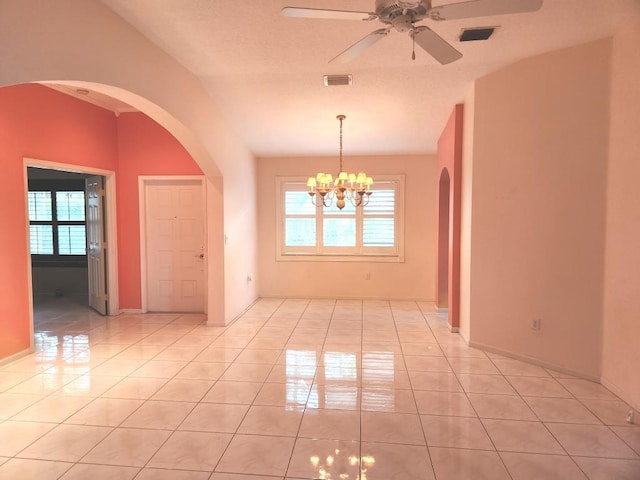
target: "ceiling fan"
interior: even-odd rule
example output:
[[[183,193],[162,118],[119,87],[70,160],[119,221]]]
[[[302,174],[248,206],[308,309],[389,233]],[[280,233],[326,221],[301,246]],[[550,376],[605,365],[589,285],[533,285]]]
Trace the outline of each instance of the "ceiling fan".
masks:
[[[394,30],[401,32],[408,32],[412,39],[416,43],[440,63],[444,65],[460,59],[462,54],[427,26],[415,24],[427,18],[437,21],[462,19],[483,16],[533,12],[541,8],[543,0],[472,0],[464,2],[448,4],[432,7],[432,0],[407,1],[399,0],[375,0],[375,12],[369,12],[293,7],[282,8],[281,15],[288,17],[369,21],[378,20],[386,26],[372,32],[329,61],[329,63],[345,63],[353,59]],[[415,50],[412,58],[415,58]]]

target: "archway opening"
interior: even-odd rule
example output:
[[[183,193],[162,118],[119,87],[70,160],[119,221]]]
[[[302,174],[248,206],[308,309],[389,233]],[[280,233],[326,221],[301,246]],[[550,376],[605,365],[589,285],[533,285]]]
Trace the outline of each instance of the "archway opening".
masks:
[[[445,167],[441,173],[439,181],[438,192],[438,231],[437,254],[437,271],[436,294],[436,307],[439,309],[448,309],[449,262],[450,240],[450,175]]]

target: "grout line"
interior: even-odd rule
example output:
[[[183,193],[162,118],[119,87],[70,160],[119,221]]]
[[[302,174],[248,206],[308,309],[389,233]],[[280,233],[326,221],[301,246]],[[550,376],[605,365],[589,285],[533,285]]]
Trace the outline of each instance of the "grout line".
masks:
[[[56,375],[56,378],[65,379],[52,390],[47,389],[38,393],[12,393],[16,395],[25,395],[37,400],[12,413],[11,417],[0,419],[0,425],[6,422],[32,423],[48,423],[53,425],[51,429],[39,436],[28,445],[14,455],[7,457],[0,467],[13,458],[21,458],[20,453],[63,425],[81,427],[98,427],[110,429],[106,436],[75,462],[62,462],[70,465],[69,469],[81,463],[84,458],[120,428],[168,432],[167,437],[145,464],[147,466],[160,449],[170,440],[177,431],[191,432],[191,430],[178,430],[199,405],[217,404],[218,402],[203,401],[215,386],[222,381],[221,378],[234,365],[269,365],[267,377],[257,382],[249,382],[243,379],[223,380],[232,383],[260,383],[260,389],[257,391],[250,404],[224,403],[220,405],[242,405],[247,409],[233,432],[201,432],[200,430],[193,430],[198,433],[215,433],[229,436],[229,441],[216,464],[217,467],[246,418],[250,409],[261,405],[256,404],[258,397],[267,384],[286,385],[286,382],[269,382],[269,376],[283,365],[286,370],[286,358],[283,358],[288,349],[288,345],[298,328],[313,328],[321,322],[311,323],[312,327],[305,326],[303,322],[306,312],[311,311],[313,300],[305,299],[306,302],[302,310],[295,310],[295,316],[281,316],[282,322],[279,322],[278,312],[288,313],[287,299],[281,299],[276,306],[275,302],[268,305],[270,314],[259,313],[247,326],[253,333],[247,336],[233,337],[234,326],[242,324],[236,322],[215,332],[215,335],[200,335],[194,331],[203,325],[188,322],[181,323],[186,318],[184,315],[171,315],[171,319],[165,323],[145,322],[145,319],[152,319],[157,314],[140,315],[129,315],[137,323],[127,324],[127,316],[102,319],[102,317],[73,321],[67,320],[64,314],[57,315],[57,320],[50,318],[37,322],[39,326],[46,326],[51,336],[62,337],[68,335],[73,338],[72,352],[65,352],[65,340],[57,340],[58,343],[52,346],[40,331],[34,334],[36,338],[36,351],[31,356],[22,357],[14,362],[0,367],[0,374],[6,372],[13,373],[6,368],[25,362],[25,366],[30,361],[35,371],[12,372],[17,374],[24,374],[28,376],[16,384],[0,392],[3,395],[8,391],[28,381],[34,381],[35,378],[49,379],[49,375]],[[295,436],[273,435],[293,439],[293,445],[285,471],[288,472],[299,436],[306,411],[316,407],[308,407],[314,387],[324,392],[328,383],[321,378],[322,372],[326,373],[324,354],[333,350],[328,345],[335,347],[335,351],[339,353],[352,346],[358,350],[354,353],[356,360],[356,388],[359,404],[355,411],[359,413],[359,471],[362,471],[363,415],[368,412],[363,409],[363,395],[365,391],[378,389],[391,390],[393,393],[410,389],[427,451],[431,452],[431,447],[427,444],[426,431],[421,419],[423,415],[451,417],[451,415],[421,414],[416,400],[416,392],[424,390],[415,388],[407,364],[407,357],[411,355],[405,355],[406,345],[413,343],[411,338],[412,329],[425,323],[441,354],[438,356],[445,359],[453,377],[460,384],[460,375],[477,375],[473,373],[456,373],[452,367],[452,359],[461,358],[460,362],[473,363],[475,357],[467,357],[458,355],[461,353],[454,348],[442,348],[454,344],[447,342],[441,345],[441,341],[453,337],[440,331],[440,319],[437,314],[425,312],[418,302],[398,302],[395,306],[387,299],[384,303],[385,313],[389,312],[389,321],[394,323],[395,341],[380,342],[393,350],[394,363],[399,360],[399,354],[404,365],[404,370],[399,370],[408,378],[408,387],[393,385],[389,387],[374,383],[365,387],[364,376],[366,366],[365,357],[369,351],[375,351],[376,342],[371,342],[370,333],[379,330],[388,334],[387,328],[382,328],[382,320],[379,323],[377,314],[369,322],[366,309],[366,300],[360,299],[357,302],[347,302],[342,306],[339,300],[332,300],[331,312],[326,323],[323,321],[323,327],[316,329],[320,332],[324,329],[322,343],[308,346],[308,351],[315,351],[315,369],[309,388],[307,389],[305,405],[300,404],[302,413]],[[136,364],[136,367],[125,375],[99,375],[112,378],[116,381],[98,395],[72,395],[73,398],[81,398],[88,401],[59,421],[43,422],[41,420],[14,420],[21,413],[50,397],[65,397],[65,387],[83,378],[91,379],[93,371],[115,359],[120,360],[124,366]],[[191,404],[191,407],[182,420],[170,428],[123,427],[122,425],[145,405],[150,405],[151,402],[170,402]],[[139,405],[121,420],[117,426],[64,423],[75,415],[98,404],[98,399],[139,402]],[[153,397],[174,380],[209,382],[212,384],[198,400],[154,399]],[[219,362],[196,360],[206,350],[213,348],[215,350],[215,342],[231,330],[230,338],[240,338],[245,342],[242,347],[229,347],[238,353],[232,359]],[[146,379],[157,383],[157,388],[145,398],[133,398],[107,397],[106,394],[127,380]],[[575,460],[582,455],[571,456],[549,428],[551,424],[566,424],[566,422],[544,422],[536,411],[528,405],[526,398],[557,398],[559,397],[537,396],[535,392],[529,395],[523,395],[514,387],[515,392],[508,395],[518,398],[532,411],[537,420],[558,443],[566,455],[551,453],[529,453],[529,452],[517,452],[529,455],[552,456],[553,455],[569,456],[581,472],[582,470]],[[170,378],[136,377],[134,374],[152,361],[183,362],[184,364]],[[607,424],[588,406],[589,399],[577,397],[563,385],[562,380],[551,375],[550,377],[535,377],[532,378],[552,378],[555,383],[567,389],[569,397],[563,399],[579,402],[577,403],[595,416],[600,424],[571,423],[567,424],[606,427],[606,430],[638,454],[630,444],[617,434],[613,425]],[[174,347],[180,347],[179,342],[190,334],[203,339],[203,343],[184,347],[197,353],[190,360],[157,360],[158,356]],[[344,312],[356,312],[355,303],[359,303],[359,342],[350,344],[346,343],[343,346],[339,338],[338,343],[329,343],[331,337],[335,338],[335,332],[344,332],[342,320],[346,320],[349,327],[357,327]],[[268,327],[286,329],[289,332],[285,342],[280,348],[250,346]],[[209,378],[196,379],[178,378],[190,366],[200,363],[225,365],[215,380]],[[273,362],[260,363],[239,363],[236,362],[243,353],[249,350],[272,350],[278,354]],[[496,451],[503,465],[510,476],[503,455],[508,450],[498,451],[484,424],[488,417],[480,418],[476,409],[470,400],[470,392],[462,388],[462,391],[476,416],[467,418],[478,418],[494,450],[461,448],[461,447],[444,447],[457,450]],[[160,349],[149,358],[117,358],[128,351],[131,352],[137,347],[153,346]],[[83,355],[91,360],[85,365],[89,369],[83,373],[75,373],[68,376],[56,372],[66,365],[73,369],[76,365],[72,362],[74,358],[80,361]],[[412,311],[419,313],[420,322],[418,323],[414,316],[408,317],[407,329],[401,328],[401,316],[398,315],[404,312],[405,304],[411,303]],[[145,344],[145,341],[156,335],[175,335],[172,342],[166,345]],[[485,356],[499,371],[493,375],[503,378],[511,387],[517,375],[506,375],[497,366],[494,356]],[[91,348],[117,352],[103,358],[91,359]],[[535,420],[498,418],[498,420],[529,422]],[[192,471],[184,468],[161,468],[168,471]],[[319,396],[317,409],[334,410],[325,408]],[[375,442],[386,445],[404,445],[385,441]],[[495,394],[490,392],[481,395],[507,396],[507,394]],[[138,469],[136,476],[139,476],[144,468],[126,466]],[[84,335],[86,343],[80,343],[77,339]],[[40,371],[39,363],[50,364]],[[425,345],[423,340],[415,341],[416,345]],[[136,339],[122,344],[128,337]],[[77,317],[78,313],[72,311],[72,318]],[[351,410],[336,409],[337,411],[354,412]],[[444,392],[427,388],[425,391]],[[431,467],[435,476],[435,469],[432,460]],[[248,433],[244,435],[260,435],[259,433]],[[396,352],[395,343],[399,346],[399,352]],[[241,321],[246,312],[237,319]],[[325,316],[319,316],[318,319],[325,319]],[[365,333],[369,333],[365,342]],[[86,333],[81,332],[81,325]],[[112,340],[120,343],[109,343]],[[405,413],[405,412],[394,412],[394,413]],[[609,457],[598,457],[598,458],[609,458]]]

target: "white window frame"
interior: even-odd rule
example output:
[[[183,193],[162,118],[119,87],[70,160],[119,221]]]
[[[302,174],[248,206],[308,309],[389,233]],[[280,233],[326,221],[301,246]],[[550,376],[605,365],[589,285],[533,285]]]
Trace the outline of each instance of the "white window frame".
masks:
[[[405,175],[376,175],[372,189],[375,196],[375,189],[392,183],[395,193],[395,201],[394,228],[395,248],[389,248],[361,247],[361,236],[357,232],[356,247],[322,247],[323,230],[322,230],[323,220],[322,206],[316,206],[316,214],[312,218],[316,218],[316,245],[312,247],[285,247],[285,223],[286,219],[284,209],[285,192],[293,189],[303,191],[308,191],[306,184],[307,179],[302,177],[276,177],[276,261],[312,261],[383,262],[404,262],[404,193]],[[362,231],[363,217],[362,211],[359,207],[356,212],[356,228]],[[335,202],[331,208],[337,209]]]

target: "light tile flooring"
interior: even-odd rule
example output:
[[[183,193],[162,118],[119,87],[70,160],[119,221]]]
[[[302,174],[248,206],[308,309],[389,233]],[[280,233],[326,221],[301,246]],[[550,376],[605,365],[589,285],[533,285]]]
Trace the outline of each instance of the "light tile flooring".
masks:
[[[624,422],[630,407],[600,385],[466,346],[458,335],[448,333],[445,320],[434,313],[431,305],[410,302],[267,299],[257,302],[242,318],[227,328],[206,327],[199,315],[125,315],[105,319],[81,307],[62,313],[54,304],[37,311],[36,353],[0,368],[0,479],[233,480],[351,479],[418,480],[640,479],[640,426]]]

